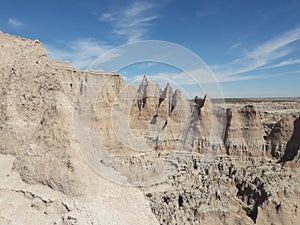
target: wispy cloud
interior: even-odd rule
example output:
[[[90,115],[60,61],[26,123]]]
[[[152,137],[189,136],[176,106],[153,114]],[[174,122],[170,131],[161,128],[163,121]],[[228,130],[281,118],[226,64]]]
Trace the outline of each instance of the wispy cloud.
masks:
[[[266,42],[263,44],[259,46],[252,51],[250,51],[247,55],[250,57],[269,56],[268,55],[290,44],[291,43],[296,41],[300,39],[300,28],[296,28],[296,29],[291,30],[271,40]]]
[[[300,64],[300,59],[296,59],[292,60],[293,59],[287,59],[289,60],[285,60],[280,62],[279,63],[264,67],[261,68],[264,69],[269,69],[281,67],[286,66],[298,64]]]
[[[254,73],[260,69],[267,69],[284,66],[300,63],[299,60],[282,60],[296,50],[290,45],[293,43],[300,40],[300,28],[296,28],[291,30],[276,37],[264,43],[259,45],[250,51],[246,51],[242,57],[224,65],[211,65],[212,70],[216,73],[217,77],[225,78],[232,77],[239,79],[246,73]],[[281,60],[281,63],[275,63]],[[235,47],[234,45],[230,48]]]
[[[230,45],[230,49],[235,49],[240,47],[241,45],[241,43],[235,43],[237,44],[233,44],[231,47]]]
[[[300,40],[300,29],[295,29],[280,35],[245,52],[242,57],[234,60],[228,64],[218,65],[212,65],[209,67],[213,70],[213,74],[207,69],[201,65],[197,68],[182,72],[168,73],[169,72],[163,73],[152,74],[151,78],[158,82],[164,82],[168,80],[182,85],[191,85],[200,84],[219,83],[230,82],[254,79],[270,78],[275,76],[283,76],[291,73],[295,73],[295,71],[287,71],[286,73],[282,72],[279,74],[273,74],[263,70],[279,67],[300,64],[300,59],[294,59],[284,60],[284,58],[288,56],[296,50],[290,45],[294,42]],[[133,78],[134,79],[140,78],[138,76]]]
[[[9,18],[8,23],[9,26],[16,28],[22,27],[24,24],[19,20],[15,18]]]
[[[103,22],[109,22],[113,29],[112,33],[126,40],[126,42],[134,42],[140,40],[147,33],[150,26],[152,26],[154,21],[160,17],[156,11],[157,6],[153,4],[148,2],[136,1],[131,4],[126,8],[120,11],[104,13],[100,16],[99,20]]]
[[[50,58],[53,59],[66,60],[70,62],[71,64],[77,68],[81,69],[85,69],[89,67],[90,66],[92,62],[112,48],[112,46],[105,44],[97,42],[93,39],[81,39],[79,40],[64,44],[62,48],[60,47],[55,46],[46,44],[45,46],[48,51]]]
[[[218,83],[234,81],[241,80],[247,80],[255,78],[258,78],[259,76],[250,75],[246,76],[232,76],[216,77],[212,72],[205,68],[197,68],[197,69],[181,72],[177,72],[171,73],[167,72],[163,72],[150,75],[152,81],[154,81],[161,84],[167,83],[167,82],[175,84],[178,86],[182,85],[184,86],[189,85],[193,86],[194,85],[199,85],[213,83]],[[135,76],[131,79],[133,80],[141,80],[143,76],[143,74]]]

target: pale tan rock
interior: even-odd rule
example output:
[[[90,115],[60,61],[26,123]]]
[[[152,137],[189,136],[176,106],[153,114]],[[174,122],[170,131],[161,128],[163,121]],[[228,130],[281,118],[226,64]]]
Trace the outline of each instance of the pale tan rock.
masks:
[[[295,162],[299,162],[299,158],[300,140],[300,117],[296,119],[293,124],[293,132],[290,139],[287,143],[286,148],[286,150],[283,155],[281,161],[286,162],[284,161],[289,161],[294,160]]]
[[[254,106],[248,105],[238,110],[234,109],[228,111],[228,125],[225,136],[225,146],[226,150],[229,155],[235,155],[262,156],[266,153],[264,149],[265,145],[263,138],[265,134],[261,120],[260,120],[258,112],[255,110]]]
[[[74,96],[82,73],[71,67],[49,61],[47,54],[40,42],[27,40],[4,34],[0,34],[1,49],[0,53],[1,99],[0,119],[1,151],[0,158],[1,166],[10,165],[0,177],[0,224],[122,224],[157,224],[156,220],[149,207],[141,191],[134,188],[119,186],[101,177],[92,170],[84,160],[78,147],[76,138],[73,132],[73,122],[72,117]],[[6,159],[9,155],[14,158]]]
[[[290,140],[293,133],[294,128],[293,124],[295,119],[292,117],[285,118],[283,117],[275,124],[269,135],[265,138],[267,142],[266,148],[267,154],[276,158],[279,159],[281,158],[286,150],[287,144],[289,140]]]

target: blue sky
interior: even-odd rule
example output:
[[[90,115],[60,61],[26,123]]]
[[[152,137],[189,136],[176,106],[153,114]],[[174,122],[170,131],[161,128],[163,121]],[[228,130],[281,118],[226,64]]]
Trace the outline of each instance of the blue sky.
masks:
[[[2,0],[0,4],[0,31],[28,38],[41,40],[48,51],[50,58],[68,60],[79,69],[86,69],[95,59],[111,49],[120,45],[143,40],[161,40],[175,43],[193,51],[209,66],[218,80],[225,97],[300,96],[300,0],[241,0],[215,1],[189,0],[185,1],[173,0],[147,1],[137,1],[79,0],[75,1],[67,0],[38,1]],[[194,95],[197,91],[179,75],[183,72],[155,64],[149,64],[121,71],[128,81],[133,80],[145,73],[154,77],[158,74],[169,78],[183,87]]]

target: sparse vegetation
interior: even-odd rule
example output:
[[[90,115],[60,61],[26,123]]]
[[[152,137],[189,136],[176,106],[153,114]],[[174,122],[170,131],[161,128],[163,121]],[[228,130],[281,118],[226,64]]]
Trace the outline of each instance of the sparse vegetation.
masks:
[[[212,180],[216,182],[219,182],[220,181],[220,177],[213,177],[213,179]]]
[[[252,213],[252,209],[247,206],[243,206],[242,209],[246,212],[247,216],[251,217]]]
[[[151,198],[153,196],[152,193],[148,193],[147,192],[146,197]]]

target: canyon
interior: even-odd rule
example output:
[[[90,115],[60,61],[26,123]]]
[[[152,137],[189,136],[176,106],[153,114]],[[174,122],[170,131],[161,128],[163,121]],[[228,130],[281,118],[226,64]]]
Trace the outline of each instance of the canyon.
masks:
[[[180,89],[173,90],[169,83],[163,89],[144,75],[139,86],[128,85],[118,73],[99,71],[81,71],[66,62],[50,60],[47,52],[40,42],[0,33],[0,85],[1,89],[0,146],[0,224],[9,224],[169,224],[191,225],[204,224],[297,224],[300,220],[298,209],[300,205],[299,179],[300,165],[300,98],[211,99],[208,95],[187,99]]]

